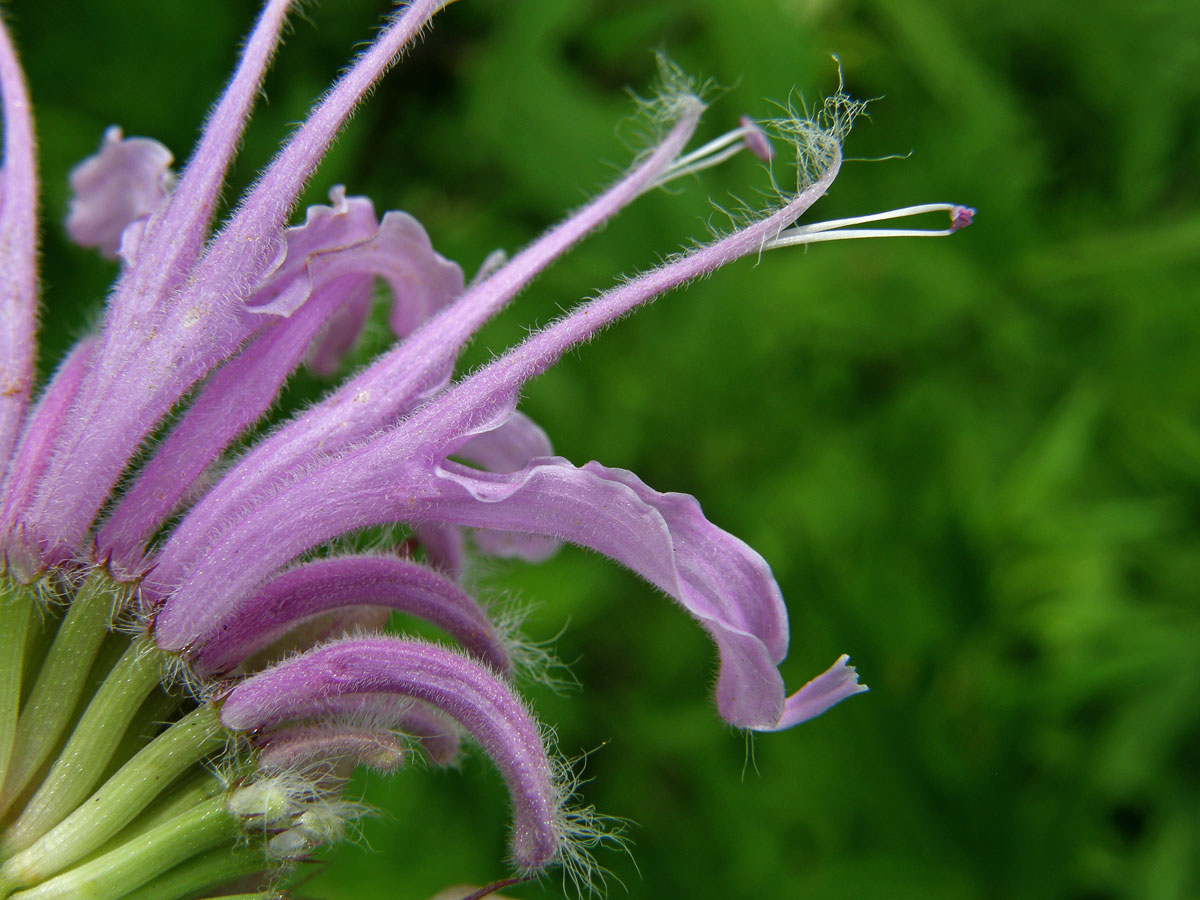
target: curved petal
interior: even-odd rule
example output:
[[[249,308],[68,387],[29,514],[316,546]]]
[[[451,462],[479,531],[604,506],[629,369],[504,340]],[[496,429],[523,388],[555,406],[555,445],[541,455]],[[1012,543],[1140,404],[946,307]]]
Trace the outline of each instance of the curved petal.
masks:
[[[304,223],[287,228],[283,233],[283,251],[244,302],[245,312],[255,315],[287,317],[303,306],[318,284],[333,279],[321,277],[314,269],[315,262],[325,254],[331,254],[357,247],[369,241],[377,234],[379,226],[372,201],[368,198],[359,196],[347,197],[343,186],[339,185],[329,190],[330,204],[315,204],[307,208]],[[346,267],[348,273],[362,274],[367,270],[361,265]],[[250,320],[251,327],[256,327],[260,323]]]
[[[558,833],[559,795],[537,725],[506,684],[485,667],[434,645],[396,639],[381,638],[344,641],[313,650],[248,679],[231,690],[221,709],[221,722],[233,731],[252,732],[304,715],[308,708],[329,698],[364,693],[385,693],[425,701],[458,721],[481,745],[495,763],[508,786],[513,806],[512,856],[521,868],[542,868],[554,858],[560,842]]]
[[[500,473],[510,473],[522,469],[533,458],[551,456],[553,451],[549,437],[544,430],[525,414],[517,411],[497,428],[474,435],[462,446],[455,451],[455,456],[491,472]]]
[[[684,494],[655,492],[631,473],[590,463],[579,469],[561,458],[536,460],[520,472],[498,476],[448,462],[438,469],[440,495],[431,505],[430,516],[459,524],[549,535],[590,548],[619,561],[671,596],[707,630],[720,649],[721,665],[717,688],[718,708],[723,718],[742,728],[776,727],[784,713],[784,688],[776,665],[786,655],[788,639],[786,608],[768,565],[750,546],[708,522],[694,498]]]
[[[496,429],[474,435],[455,452],[455,456],[491,472],[510,473],[523,468],[532,459],[549,456],[554,452],[551,443],[545,431],[526,415],[518,411]],[[477,548],[487,555],[505,558],[517,558],[534,563],[545,561],[557,552],[561,542],[544,536],[486,529],[475,529],[474,536]]]
[[[384,278],[395,297],[390,318],[393,332],[402,338],[463,290],[463,276],[460,267],[437,254],[424,227],[412,215],[399,211],[389,211],[371,233],[339,246],[323,246],[305,251],[306,278],[288,282],[285,289],[272,296],[268,303],[254,297],[248,305],[249,312],[289,315],[312,290],[312,284],[334,280],[340,276],[368,274]],[[289,239],[288,257],[297,256],[297,249]],[[337,203],[339,187],[332,195]],[[352,198],[358,202],[370,203],[362,198]]]
[[[425,620],[446,631],[470,653],[507,677],[513,669],[507,650],[483,608],[461,588],[435,572],[415,562],[380,556],[346,556],[315,560],[285,572],[266,584],[257,594],[233,609],[220,633],[195,652],[194,665],[205,674],[226,671],[253,655],[298,621],[339,608],[364,605],[384,606]]]
[[[751,547],[708,522],[695,499],[685,494],[655,492],[629,471],[607,468],[593,461],[580,469],[561,459],[542,459],[507,477],[485,473],[448,462],[439,469],[440,479],[451,486],[433,505],[432,516],[463,525],[500,527],[553,536],[597,550],[631,568],[674,598],[707,630],[718,647],[721,662],[715,697],[721,717],[738,727],[766,731],[783,730],[815,716],[853,694],[867,690],[844,655],[830,669],[787,698],[777,665],[786,655],[788,639],[786,608],[767,564]]]
[[[166,203],[173,178],[170,167],[173,160],[171,152],[159,142],[148,138],[124,138],[121,128],[114,126],[106,131],[99,151],[75,167],[68,176],[72,194],[65,228],[72,240],[83,247],[96,248],[104,257],[115,258],[120,248],[128,264],[136,258],[136,248],[130,243],[122,246],[122,235],[128,226],[153,214]]]
[[[673,597],[695,616],[715,620],[754,635],[766,646],[777,663],[787,651],[787,612],[769,567],[763,558],[745,543],[708,522],[697,501],[688,494],[655,492],[629,471],[609,468],[593,461],[580,468],[561,458],[540,458],[516,473],[488,473],[447,462],[437,469],[436,496],[427,515],[459,524],[554,536],[590,548],[624,564]]]

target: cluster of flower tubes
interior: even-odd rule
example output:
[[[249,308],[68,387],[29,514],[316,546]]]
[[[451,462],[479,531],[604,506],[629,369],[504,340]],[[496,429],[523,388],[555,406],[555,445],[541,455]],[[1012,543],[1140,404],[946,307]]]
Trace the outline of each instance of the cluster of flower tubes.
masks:
[[[947,234],[969,223],[973,210],[944,203],[801,227],[795,220],[828,190],[842,162],[840,141],[858,107],[839,94],[811,118],[771,123],[796,169],[796,189],[739,227],[589,299],[477,370],[455,378],[455,361],[470,338],[543,270],[641,195],[746,150],[774,166],[781,161],[761,126],[746,119],[724,136],[687,152],[705,105],[670,66],[661,93],[646,105],[658,135],[613,184],[512,257],[490,259],[469,284],[409,214],[385,212],[340,188],[289,227],[298,197],[354,107],[446,2],[415,0],[404,7],[320,101],[222,224],[212,224],[220,189],[292,2],[268,0],[188,163],[175,176],[166,147],[110,129],[98,153],[73,171],[69,235],[120,264],[99,328],[77,342],[34,401],[37,197],[30,104],[9,34],[0,26],[4,156],[0,185],[0,543],[4,603],[0,635],[0,895],[45,900],[103,886],[111,896],[146,896],[148,872],[192,887],[219,872],[230,878],[301,858],[338,839],[362,807],[341,797],[347,772],[358,764],[392,772],[414,752],[448,765],[466,735],[492,759],[512,796],[511,864],[524,874],[557,862],[578,871],[597,832],[570,802],[569,780],[515,686],[514,638],[461,584],[465,552],[541,561],[563,540],[608,555],[669,596],[707,631],[719,651],[716,710],[732,726],[765,732],[792,727],[864,688],[845,657],[789,696],[777,669],[788,648],[787,610],[766,561],[746,544],[708,522],[693,497],[653,490],[628,471],[555,457],[545,432],[516,408],[521,387],[608,324],[673,288],[764,249],[855,237]],[[317,403],[234,452],[300,365],[330,376],[356,342],[384,285],[395,344]],[[338,550],[337,539],[364,529],[402,525],[404,539],[366,553]],[[934,211],[949,212],[952,224],[939,231],[864,229],[864,223]],[[388,634],[381,626],[395,612],[436,625],[447,643]],[[160,694],[162,728],[140,743],[127,740]]]

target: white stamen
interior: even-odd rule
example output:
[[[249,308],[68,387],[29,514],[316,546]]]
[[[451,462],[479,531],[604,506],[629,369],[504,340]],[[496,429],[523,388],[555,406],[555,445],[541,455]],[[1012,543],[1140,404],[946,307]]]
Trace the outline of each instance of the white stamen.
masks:
[[[763,249],[771,249],[827,241],[866,238],[901,237],[934,237],[947,236],[970,224],[975,211],[969,207],[953,204],[934,203],[912,206],[869,215],[844,218],[786,229],[764,244]],[[951,226],[944,229],[860,229],[849,227],[858,225],[925,214],[932,212],[948,212],[952,220]]]
[[[744,151],[749,150],[761,158],[765,137],[759,126],[743,116],[743,124],[725,133],[694,150],[680,157],[651,184],[647,187],[646,191],[663,186],[682,177],[695,174],[718,165]]]

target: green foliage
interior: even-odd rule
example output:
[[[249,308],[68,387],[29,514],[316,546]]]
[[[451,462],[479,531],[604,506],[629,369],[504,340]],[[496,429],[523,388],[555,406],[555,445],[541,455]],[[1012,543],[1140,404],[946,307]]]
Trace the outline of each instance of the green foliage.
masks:
[[[471,269],[494,247],[518,248],[629,158],[613,125],[631,108],[621,90],[649,83],[653,48],[664,47],[688,70],[732,86],[707,116],[714,135],[744,112],[764,118],[794,85],[811,99],[836,84],[835,51],[853,95],[880,98],[847,144],[849,162],[816,216],[850,215],[936,199],[977,205],[977,224],[950,240],[833,244],[742,263],[624,322],[529,389],[524,409],[547,426],[564,456],[632,468],[658,489],[697,493],[711,518],[760,549],[773,565],[793,611],[794,649],[784,671],[796,686],[847,650],[873,690],[809,724],[753,743],[721,727],[706,701],[713,655],[700,631],[632,577],[570,548],[544,567],[503,566],[474,574],[486,592],[516,591],[541,603],[530,627],[541,638],[571,624],[556,646],[584,686],[578,697],[532,692],[567,753],[588,752],[586,797],[605,812],[630,818],[637,867],[620,855],[604,859],[634,898],[1036,898],[1182,900],[1200,895],[1200,604],[1200,309],[1200,129],[1200,7],[1185,0],[1080,5],[1070,0],[757,0],[464,0],[379,90],[336,150],[312,197],[337,182],[422,218],[439,248]],[[248,4],[87,1],[66,26],[16,0],[9,5],[29,65],[45,160],[48,355],[81,329],[112,272],[61,240],[53,224],[65,204],[64,173],[113,120],[184,152],[248,22]],[[504,812],[499,781],[475,758],[458,773],[407,774],[365,787],[384,815],[304,890],[329,897],[421,900],[453,880],[480,883],[502,876]],[[671,194],[652,196],[548,274],[473,345],[473,365],[565,307],[698,235],[731,191],[751,201],[767,179],[744,162]],[[329,0],[294,26],[234,177],[244,184],[386,6],[378,0]],[[551,882],[508,890],[515,897],[559,896]]]

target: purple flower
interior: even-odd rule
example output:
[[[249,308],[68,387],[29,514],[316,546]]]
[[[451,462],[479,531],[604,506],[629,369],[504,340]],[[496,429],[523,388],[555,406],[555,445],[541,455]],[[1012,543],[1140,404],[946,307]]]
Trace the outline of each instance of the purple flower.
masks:
[[[392,772],[418,752],[437,765],[451,763],[465,734],[495,762],[513,798],[512,863],[524,873],[558,862],[581,874],[589,844],[604,838],[587,811],[572,806],[569,776],[514,687],[522,659],[512,630],[457,583],[466,536],[476,553],[540,561],[564,541],[593,549],[630,568],[673,599],[708,632],[720,652],[716,707],[727,723],[761,732],[786,729],[865,689],[844,657],[789,697],[777,669],[788,650],[787,610],[766,561],[747,545],[709,522],[692,496],[654,490],[628,471],[555,457],[547,433],[516,409],[522,386],[609,324],[673,288],[764,249],[859,237],[945,234],[969,224],[974,210],[942,203],[814,225],[794,224],[838,176],[842,138],[860,107],[838,93],[813,120],[792,117],[764,126],[746,119],[725,136],[686,152],[704,106],[677,70],[665,65],[662,93],[646,107],[659,135],[613,185],[510,259],[491,259],[469,285],[411,215],[376,210],[340,187],[289,227],[299,195],[349,114],[447,0],[412,0],[329,91],[223,223],[212,228],[217,198],[291,2],[269,0],[192,156],[176,177],[162,145],[109,129],[98,153],[73,171],[68,233],[121,264],[98,331],[80,341],[31,405],[36,284],[36,190],[29,102],[10,41],[0,27],[5,160],[0,179],[0,457],[7,461],[0,502],[3,612],[0,630],[0,806],[10,823],[0,836],[0,894],[31,887],[39,897],[75,896],[102,886],[115,898],[157,877],[176,878],[185,896],[247,873],[284,868],[339,836],[361,809],[340,796],[354,764]],[[746,150],[773,166],[787,155],[767,140],[770,129],[796,165],[796,189],[736,229],[594,296],[474,373],[452,378],[464,344],[539,273],[642,194]],[[302,364],[328,375],[358,339],[380,283],[386,288],[396,345],[315,405],[235,454],[230,448],[269,411],[287,378]],[[393,610],[440,628],[453,647],[388,635],[379,630]],[[949,212],[952,226],[940,231],[862,229],[862,224],[934,211]],[[338,550],[340,537],[380,525],[407,529],[369,553]],[[140,741],[135,726],[146,709],[167,727]],[[117,660],[110,651],[115,628],[137,635]],[[25,647],[47,647],[39,666],[23,666]]]

